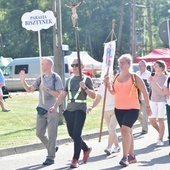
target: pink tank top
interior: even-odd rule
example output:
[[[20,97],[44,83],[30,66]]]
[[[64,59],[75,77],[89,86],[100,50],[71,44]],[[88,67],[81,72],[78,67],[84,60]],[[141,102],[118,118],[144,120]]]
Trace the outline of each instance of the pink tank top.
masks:
[[[140,106],[137,93],[137,89],[134,85],[132,81],[132,80],[131,76],[128,80],[128,81],[121,83],[117,81],[117,78],[114,84],[115,96],[115,108],[120,109],[139,109],[140,107]]]

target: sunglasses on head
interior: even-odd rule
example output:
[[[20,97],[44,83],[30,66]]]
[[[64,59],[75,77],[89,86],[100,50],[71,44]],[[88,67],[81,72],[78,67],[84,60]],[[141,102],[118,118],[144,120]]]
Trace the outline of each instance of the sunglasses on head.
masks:
[[[78,64],[71,64],[71,67],[75,67],[73,66],[77,67],[80,65]]]

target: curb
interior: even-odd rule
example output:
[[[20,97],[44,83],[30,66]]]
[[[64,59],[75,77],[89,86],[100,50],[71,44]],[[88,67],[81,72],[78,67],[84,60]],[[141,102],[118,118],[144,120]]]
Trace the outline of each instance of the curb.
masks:
[[[0,149],[0,157],[3,157],[15,154],[18,154],[32,151],[44,149],[44,145],[41,143],[37,143],[33,144],[27,145],[15,147],[14,148],[10,148]],[[98,138],[99,136],[99,132],[96,132],[92,134],[88,134],[82,135],[82,138],[85,140],[93,139],[94,138]],[[72,140],[69,136],[68,138],[65,138],[57,140],[57,142],[58,146],[66,143],[72,142]],[[107,130],[102,132],[102,136],[108,135],[108,131]],[[137,128],[141,126],[140,123],[139,124],[135,124],[132,129]],[[119,132],[120,132],[120,128],[117,128],[116,131]]]

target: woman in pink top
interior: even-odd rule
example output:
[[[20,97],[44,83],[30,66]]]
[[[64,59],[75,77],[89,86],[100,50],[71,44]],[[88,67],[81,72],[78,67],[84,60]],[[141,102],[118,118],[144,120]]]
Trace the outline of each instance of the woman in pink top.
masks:
[[[149,115],[151,115],[151,111],[149,103],[149,97],[146,88],[142,79],[136,75],[134,75],[135,83],[133,82],[132,78],[132,74],[130,71],[131,66],[132,62],[132,58],[130,54],[124,54],[118,59],[118,63],[121,70],[120,74],[118,76],[114,82],[110,82],[109,77],[105,75],[105,83],[109,90],[112,94],[115,94],[115,114],[118,122],[121,129],[122,140],[123,156],[123,157],[119,163],[119,164],[123,166],[127,166],[131,163],[136,163],[137,161],[135,157],[134,150],[134,141],[132,133],[132,127],[135,122],[138,118],[140,105],[139,103],[138,96],[138,89],[143,93],[144,99],[146,103],[147,113]]]
[[[149,118],[151,124],[155,129],[158,133],[158,138],[156,146],[162,146],[164,145],[163,138],[165,130],[164,119],[166,111],[166,95],[162,90],[165,82],[167,78],[167,76],[166,63],[162,60],[157,60],[155,63],[154,68],[155,66],[155,75],[151,77],[150,76],[151,93],[150,104],[152,112],[152,114]]]

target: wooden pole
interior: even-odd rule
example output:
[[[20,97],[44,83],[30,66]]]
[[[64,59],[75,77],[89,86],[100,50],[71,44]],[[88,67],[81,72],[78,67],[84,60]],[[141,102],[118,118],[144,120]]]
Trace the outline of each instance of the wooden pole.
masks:
[[[101,120],[100,129],[99,138],[99,142],[101,142],[102,131],[103,125],[104,113],[106,100],[107,88],[107,86],[105,86],[104,96],[103,101],[102,113]],[[115,20],[113,18],[112,22],[112,26],[111,37],[111,41],[113,41],[114,31]],[[106,75],[110,74],[109,73],[109,70],[110,66],[109,65],[107,71]]]
[[[81,68],[80,55],[80,51],[79,38],[79,34],[78,30],[79,32],[78,27],[75,27],[75,33],[76,41],[77,55],[78,61],[79,75],[81,81],[82,79],[82,75]]]
[[[41,44],[41,40],[40,29],[38,32],[38,40],[39,48],[39,52],[40,66],[40,72],[41,80],[41,84],[43,84],[43,77],[42,73],[43,75],[42,70],[42,55]],[[44,91],[42,91],[42,102],[44,105]]]

